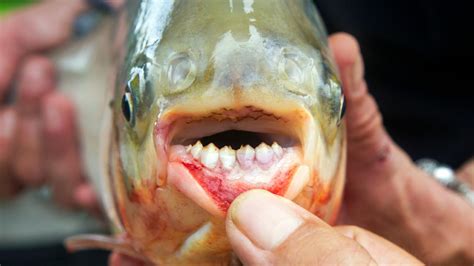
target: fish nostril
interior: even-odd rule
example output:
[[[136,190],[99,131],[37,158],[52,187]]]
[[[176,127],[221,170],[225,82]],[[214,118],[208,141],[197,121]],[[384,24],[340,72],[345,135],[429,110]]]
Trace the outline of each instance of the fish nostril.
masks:
[[[303,75],[302,70],[297,61],[295,60],[294,55],[288,54],[286,54],[280,63],[279,67],[280,75],[286,79],[290,80],[298,84],[302,83],[303,81]]]
[[[188,53],[184,53],[173,54],[169,60],[168,73],[168,80],[171,94],[178,93],[183,91],[193,84],[196,78],[196,65]]]
[[[308,94],[304,86],[306,79],[306,73],[311,61],[305,56],[298,51],[294,49],[288,48],[283,48],[281,52],[281,57],[278,66],[278,71],[279,75],[286,85],[287,89],[292,92],[299,95],[306,95]]]

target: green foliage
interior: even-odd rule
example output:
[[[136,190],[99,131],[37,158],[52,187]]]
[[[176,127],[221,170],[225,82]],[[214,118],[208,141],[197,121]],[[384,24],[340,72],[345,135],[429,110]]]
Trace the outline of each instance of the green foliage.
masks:
[[[37,1],[35,0],[1,0],[0,3],[0,16],[19,8],[20,8],[33,3]]]

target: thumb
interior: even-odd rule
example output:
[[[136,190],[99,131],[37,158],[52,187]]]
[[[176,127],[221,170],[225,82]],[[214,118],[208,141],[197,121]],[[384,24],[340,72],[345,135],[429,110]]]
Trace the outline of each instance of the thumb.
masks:
[[[343,84],[346,103],[346,120],[348,144],[348,150],[352,158],[358,158],[357,163],[364,164],[370,164],[376,161],[383,160],[387,155],[393,144],[391,139],[384,129],[380,112],[373,96],[368,92],[367,85],[364,79],[364,67],[363,60],[358,43],[355,38],[348,34],[342,33],[338,33],[330,37],[329,43],[339,70]]]
[[[350,264],[363,265],[374,264],[381,257],[391,257],[391,262],[402,263],[409,261],[413,264],[416,260],[399,248],[383,239],[360,229],[351,234],[353,227],[345,227],[340,231],[334,229],[312,214],[290,201],[262,190],[253,190],[238,197],[232,204],[229,210],[226,222],[227,233],[231,244],[235,252],[245,265],[293,265]],[[361,238],[369,247],[373,245],[377,246],[376,251],[384,251],[384,254],[370,254],[371,249],[367,249],[356,241]]]
[[[376,190],[366,191],[376,184],[374,183],[390,185],[391,179],[399,174],[405,174],[411,171],[417,174],[424,174],[414,164],[408,155],[394,142],[385,129],[382,120],[382,116],[374,97],[369,93],[364,76],[364,67],[363,60],[359,46],[355,38],[348,34],[340,33],[330,36],[329,43],[340,73],[343,84],[346,103],[346,111],[345,122],[347,129],[347,171],[346,196],[357,193],[357,198],[360,198],[361,192],[375,195]],[[371,182],[370,187],[366,182]]]

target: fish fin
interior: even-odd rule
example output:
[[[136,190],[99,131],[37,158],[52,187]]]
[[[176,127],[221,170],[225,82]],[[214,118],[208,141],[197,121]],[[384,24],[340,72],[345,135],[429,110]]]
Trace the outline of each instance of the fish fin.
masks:
[[[94,234],[83,234],[69,237],[65,240],[65,244],[66,248],[69,252],[73,252],[90,249],[102,249],[119,252],[120,253],[143,261],[143,255],[142,255],[134,249],[130,242],[124,239],[102,235]]]

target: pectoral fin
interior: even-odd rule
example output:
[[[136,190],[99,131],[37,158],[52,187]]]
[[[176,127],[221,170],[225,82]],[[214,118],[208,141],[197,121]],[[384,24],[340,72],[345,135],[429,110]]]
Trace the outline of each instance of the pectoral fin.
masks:
[[[65,241],[65,246],[69,252],[74,252],[83,250],[94,249],[103,249],[118,252],[125,255],[142,260],[143,260],[143,255],[140,255],[132,246],[130,242],[126,239],[124,239],[102,235],[92,234],[85,234],[69,237]]]

